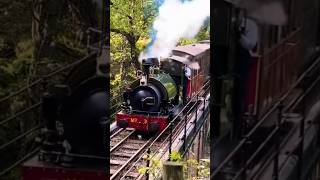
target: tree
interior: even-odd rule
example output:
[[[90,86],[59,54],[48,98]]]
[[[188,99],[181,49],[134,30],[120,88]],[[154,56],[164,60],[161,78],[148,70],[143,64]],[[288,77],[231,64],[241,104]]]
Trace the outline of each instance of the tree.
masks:
[[[141,66],[138,59],[140,54],[150,42],[153,37],[153,33],[155,33],[152,28],[154,20],[158,14],[158,8],[163,2],[163,0],[134,0],[130,1],[124,0],[113,0],[110,6],[110,32],[111,30],[110,39],[110,50],[112,62],[111,65],[111,87],[120,87],[124,86],[130,82],[129,79],[134,79],[134,70],[139,70]],[[194,43],[199,40],[208,39],[209,37],[209,21],[206,21],[198,36],[192,39],[182,39],[178,45],[182,45]]]
[[[154,18],[157,13],[155,3],[151,0],[134,0],[130,1],[122,0],[112,0],[113,5],[111,5],[110,12],[111,15],[110,20],[110,31],[114,33],[120,34],[127,42],[130,50],[129,64],[133,64],[136,69],[140,69],[140,64],[138,60],[140,51],[136,43],[141,39],[148,37],[152,24]]]
[[[32,38],[34,43],[35,48],[34,57],[37,59],[48,56],[41,50],[45,49],[52,48],[50,45],[57,42],[57,38],[62,34],[65,36],[74,37],[73,39],[80,42],[78,46],[83,48],[86,44],[86,38],[85,34],[87,29],[90,27],[97,28],[99,25],[98,20],[100,13],[98,10],[96,3],[91,0],[33,0]],[[94,37],[95,41],[99,41],[98,36]]]
[[[66,65],[84,56],[86,52],[86,36],[79,38],[79,34],[84,34],[88,27],[97,27],[99,23],[96,14],[101,13],[96,10],[93,0],[1,0],[0,7],[0,99],[9,94],[16,91],[37,79],[43,75],[47,74],[53,70]],[[0,122],[22,110],[29,107],[39,101],[39,96],[42,91],[40,85],[30,88],[29,94],[23,92],[1,103],[0,112]],[[0,126],[0,142],[3,144],[31,129],[35,124],[39,123],[39,115],[37,110],[23,114],[24,117],[14,118],[4,125]],[[34,139],[32,135],[28,135],[19,143],[15,143],[7,147],[0,157],[3,161],[0,162],[0,171],[8,167],[31,150],[34,144]],[[65,73],[49,81],[50,84],[54,84],[61,80],[65,79]],[[12,171],[14,176],[17,176],[16,171]],[[79,44],[77,39],[82,39]]]

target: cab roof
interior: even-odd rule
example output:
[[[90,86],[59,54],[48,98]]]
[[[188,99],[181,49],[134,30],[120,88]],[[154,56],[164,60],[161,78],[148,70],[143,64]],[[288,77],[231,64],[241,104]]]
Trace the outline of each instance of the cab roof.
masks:
[[[177,51],[185,53],[190,55],[195,56],[204,52],[209,49],[210,49],[210,44],[202,42],[202,43],[193,44],[189,45],[181,46],[177,46],[177,47],[173,49],[173,51]]]

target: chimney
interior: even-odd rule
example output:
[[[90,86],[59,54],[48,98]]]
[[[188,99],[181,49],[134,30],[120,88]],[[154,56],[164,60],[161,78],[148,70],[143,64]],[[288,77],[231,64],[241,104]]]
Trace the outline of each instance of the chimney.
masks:
[[[159,61],[158,58],[146,58],[148,59],[143,59],[142,62],[144,76],[146,76],[146,80],[148,80],[149,79],[150,69],[151,66],[159,65]]]

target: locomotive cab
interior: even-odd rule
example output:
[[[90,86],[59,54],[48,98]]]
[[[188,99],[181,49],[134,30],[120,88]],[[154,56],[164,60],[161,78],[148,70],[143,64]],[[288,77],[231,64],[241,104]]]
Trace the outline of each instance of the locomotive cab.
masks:
[[[188,99],[188,95],[190,91],[190,81],[193,75],[192,69],[185,64],[188,60],[185,58],[183,58],[175,56],[170,56],[167,60],[162,62],[162,70],[166,72],[171,75],[175,82],[179,91],[175,100],[175,104],[177,105],[182,103],[182,105],[186,103]]]

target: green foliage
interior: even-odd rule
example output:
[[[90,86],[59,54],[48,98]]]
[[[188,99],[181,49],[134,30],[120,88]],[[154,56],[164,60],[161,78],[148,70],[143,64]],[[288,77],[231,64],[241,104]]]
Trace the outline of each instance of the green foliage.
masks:
[[[156,2],[152,0],[136,0],[132,1],[122,0],[114,0],[113,3],[110,7],[110,27],[111,31],[110,38],[110,42],[111,68],[111,84],[113,88],[123,87],[135,78],[135,69],[133,65],[137,62],[137,55],[145,49],[145,48],[151,40],[150,36],[152,28],[152,24],[158,12]],[[203,27],[197,36],[192,39],[188,39],[182,38],[178,44],[179,45],[183,45],[195,43],[200,40],[209,39],[210,36],[209,31],[209,21],[206,21]],[[115,96],[119,94],[117,93],[112,95]],[[117,92],[115,89],[113,92]]]
[[[128,84],[135,78],[135,70],[136,70],[134,65],[138,64],[138,56],[140,52],[144,49],[147,44],[153,20],[156,14],[156,8],[153,0],[137,0],[133,1],[119,0],[114,0],[110,8],[110,27],[111,31],[110,38],[110,54],[112,63],[111,64],[111,82],[112,88],[116,88],[120,89]],[[111,96],[116,96],[121,91],[115,90],[111,91],[116,93]]]
[[[171,155],[170,153],[170,161],[181,161],[182,157],[182,156],[179,152],[175,151],[172,151]]]
[[[151,41],[151,39],[149,38],[141,38],[137,41],[136,46],[139,50],[141,52],[144,50]]]
[[[97,27],[89,21],[94,21],[94,18],[88,18],[92,8],[80,8],[80,11],[71,15],[70,6],[66,6],[67,3],[71,3],[72,1],[59,0],[50,2],[50,7],[41,9],[43,13],[42,19],[49,28],[39,34],[53,35],[49,38],[47,36],[47,45],[41,51],[44,55],[40,58],[36,60],[37,51],[41,50],[35,44],[35,34],[31,34],[38,29],[34,26],[33,10],[40,8],[33,8],[33,2],[42,2],[39,4],[45,4],[49,1],[31,0],[1,0],[0,5],[0,22],[1,26],[0,33],[0,98],[14,92],[55,69],[63,66],[83,57],[87,50],[85,47],[85,40],[79,40],[78,33],[79,28],[83,31],[91,25]],[[31,129],[35,124],[39,123],[39,115],[37,111],[26,113],[21,117],[14,119],[0,127],[0,144],[5,144],[22,133]],[[38,100],[40,93],[40,86],[35,87],[12,98],[7,101],[0,104],[0,121],[1,121],[33,104],[33,99]],[[27,136],[17,143],[11,145],[2,150],[0,157],[0,171],[8,167],[35,147],[34,138],[36,133]],[[21,179],[19,175],[19,167],[10,172],[5,176],[1,176],[0,179]],[[87,5],[92,1],[82,1],[75,6],[92,7]],[[56,78],[50,83],[57,83]],[[57,78],[64,78],[63,74]],[[81,21],[86,18],[88,21]],[[81,22],[79,26],[79,18]]]
[[[15,50],[18,60],[19,58],[21,59],[25,58],[26,59],[32,59],[33,57],[33,49],[34,51],[33,43],[31,39],[26,39],[26,40],[18,42],[18,43]]]
[[[199,161],[198,161],[195,159],[191,158],[186,161],[184,168],[187,178],[185,179],[196,179],[209,178],[210,172],[209,165],[210,167],[210,161],[207,159],[202,159]],[[191,171],[195,171],[197,172],[197,176],[193,176],[187,173]]]
[[[151,175],[152,177],[156,178],[156,179],[161,177],[161,171],[162,165],[160,160],[152,157],[154,157],[154,154],[148,154],[143,157],[143,159],[146,161],[150,161],[150,167],[142,166],[138,168],[138,172],[139,174],[143,174],[147,173]]]
[[[204,23],[201,29],[197,35],[196,35],[195,39],[198,41],[205,40],[209,40],[210,38],[210,18],[208,18]]]
[[[206,25],[204,25],[199,32],[194,38],[190,39],[185,38],[181,38],[178,45],[186,45],[191,44],[204,40],[209,40],[210,38],[210,26]]]
[[[30,21],[32,16],[31,6],[32,8],[32,0],[1,0],[0,5],[0,22],[1,26],[0,33],[0,38],[4,38],[8,39],[14,43],[15,43],[21,39],[28,37],[28,33],[31,33],[31,25]]]
[[[207,159],[202,159],[199,161],[195,160],[197,159],[192,158],[185,160],[183,160],[182,156],[179,152],[175,151],[171,151],[173,152],[169,155],[171,161],[182,162],[184,167],[185,179],[195,180],[200,179],[209,178],[210,172],[209,166],[211,162]],[[154,154],[148,154],[143,157],[145,161],[149,160],[150,162],[150,167],[142,166],[138,168],[138,173],[142,174],[146,174],[147,173],[156,179],[160,179],[161,178],[162,170],[162,165],[160,160],[155,158],[154,159]]]
[[[111,97],[117,97],[121,95],[124,88],[132,82],[135,78],[136,68],[140,66],[138,59],[139,54],[143,51],[151,40],[150,36],[152,28],[153,22],[158,13],[156,2],[152,0],[135,0],[131,1],[123,0],[116,0],[112,1],[113,5],[110,6],[110,48],[111,66],[110,70],[111,88]],[[200,40],[209,39],[209,21],[206,21],[203,27],[199,33],[195,38],[189,39],[182,38],[178,45],[183,45],[195,43]]]
[[[151,26],[154,18],[156,14],[156,8],[154,4],[154,1],[150,0],[136,0],[132,1],[122,0],[116,0],[112,1],[113,5],[110,6],[110,25],[111,29],[116,29],[127,33],[131,33],[139,37],[141,36],[145,37],[149,35],[150,26]]]
[[[68,33],[64,34],[59,34],[56,39],[56,43],[63,44],[66,48],[79,54],[79,57],[81,53],[82,57],[86,52],[86,50],[83,45],[78,42],[75,41],[75,37],[69,35],[71,34]]]
[[[182,45],[181,46],[195,43],[198,41],[195,39],[189,39],[181,38],[178,45]]]

